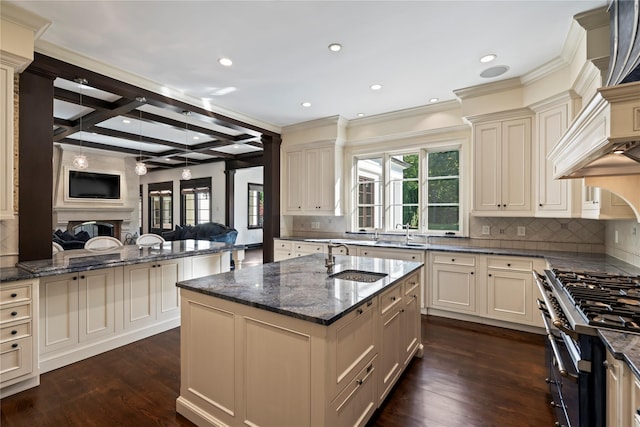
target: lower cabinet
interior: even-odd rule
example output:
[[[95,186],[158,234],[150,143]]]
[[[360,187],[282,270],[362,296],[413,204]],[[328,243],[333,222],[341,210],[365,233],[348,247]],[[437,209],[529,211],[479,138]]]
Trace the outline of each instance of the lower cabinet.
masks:
[[[607,427],[631,426],[633,421],[632,417],[634,411],[631,407],[632,401],[631,402],[632,394],[631,388],[633,384],[632,374],[625,362],[614,358],[611,353],[607,351],[605,366],[606,368],[606,394],[607,406],[606,410],[607,416]]]
[[[466,253],[444,252],[431,252],[430,257],[431,280],[429,284],[431,292],[431,299],[429,307],[431,313],[437,310],[436,314],[457,313],[470,316],[467,320],[491,319],[500,322],[499,325],[512,327],[519,325],[543,327],[541,318],[537,313],[536,299],[540,297],[533,279],[533,271],[545,269],[545,260],[533,258],[489,255],[474,255]]]
[[[380,348],[380,371],[378,384],[378,403],[381,403],[386,397],[402,371],[404,364],[404,351],[403,347],[405,340],[403,337],[403,320],[402,285],[398,285],[386,291],[380,295],[380,314],[379,319],[381,343]]]
[[[20,385],[26,382],[36,382],[30,386],[36,385],[38,376],[37,342],[34,342],[34,330],[37,330],[37,315],[34,311],[38,297],[38,279],[4,283],[0,283],[0,398],[27,388]]]

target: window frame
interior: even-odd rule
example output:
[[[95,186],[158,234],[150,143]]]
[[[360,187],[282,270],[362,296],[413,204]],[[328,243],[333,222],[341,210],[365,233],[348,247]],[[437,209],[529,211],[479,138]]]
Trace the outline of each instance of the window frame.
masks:
[[[173,203],[173,181],[168,181],[164,182],[152,183],[148,184],[148,209],[149,231],[150,233],[161,234],[164,232],[172,231],[174,226]],[[154,223],[153,219],[154,211],[154,207],[152,198],[160,196],[160,220],[161,228],[153,228]],[[170,202],[170,207],[169,211],[171,216],[170,221],[171,227],[167,229],[161,226],[165,224],[163,204],[166,197]]]
[[[180,180],[180,225],[188,225],[186,221],[186,210],[187,206],[186,199],[187,194],[194,194],[194,224],[188,224],[193,226],[212,221],[212,190],[211,185],[212,181],[211,177],[206,177],[202,178],[196,178],[188,180]],[[200,217],[201,208],[200,206],[202,201],[198,196],[198,194],[207,194],[208,207],[209,217],[207,221],[202,221]]]
[[[264,184],[258,183],[248,183],[247,186],[248,191],[247,202],[247,229],[251,230],[262,229],[264,228]],[[258,221],[258,225],[251,225],[251,216],[252,218],[251,208],[253,207],[251,203],[252,199],[252,191],[258,193],[258,194],[262,193],[262,214],[260,214],[260,202],[258,202],[258,216],[257,214]],[[261,188],[260,191],[252,190],[252,186]],[[259,196],[257,200],[260,200]]]

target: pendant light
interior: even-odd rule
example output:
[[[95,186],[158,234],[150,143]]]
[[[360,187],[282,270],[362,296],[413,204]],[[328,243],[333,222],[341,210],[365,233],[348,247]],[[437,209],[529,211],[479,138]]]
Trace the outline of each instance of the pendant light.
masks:
[[[191,113],[188,111],[184,111],[183,113],[185,116],[185,167],[182,171],[181,175],[183,180],[190,180],[192,176],[191,171],[188,167],[188,159],[186,156],[188,149],[187,150],[188,144],[187,145],[188,137],[188,120],[187,122],[188,117]]]
[[[147,168],[145,163],[141,161],[142,159],[142,112],[143,111],[139,110],[139,157],[135,167],[135,171],[136,175],[141,176],[147,174]],[[142,104],[147,102],[145,97],[139,97],[135,99]]]
[[[82,123],[84,111],[82,111],[79,119],[80,135],[80,154],[74,155],[73,166],[77,169],[88,169],[88,161],[86,157],[83,153],[82,138],[82,133],[83,129]],[[84,86],[88,84],[88,80],[84,78],[76,78],[74,81],[79,84],[80,91],[79,94],[80,106],[83,107],[83,94],[82,90]]]

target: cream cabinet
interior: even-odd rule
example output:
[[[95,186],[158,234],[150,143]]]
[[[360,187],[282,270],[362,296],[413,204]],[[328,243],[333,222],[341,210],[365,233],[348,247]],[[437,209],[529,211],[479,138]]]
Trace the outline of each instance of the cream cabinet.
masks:
[[[632,422],[631,397],[632,375],[625,362],[614,358],[611,353],[607,351],[605,364],[606,370],[606,399],[607,427],[631,426]]]
[[[192,279],[220,273],[230,271],[230,258],[228,253],[216,253],[212,254],[200,255],[184,258],[183,257],[184,279]]]
[[[116,328],[115,298],[116,300],[115,269],[94,270],[49,277],[43,279],[40,284],[40,355],[44,360],[81,343],[106,336],[115,334]]]
[[[293,242],[294,250],[294,256],[298,257],[307,255],[316,254],[320,254],[327,253],[327,246],[326,244],[310,242]],[[339,254],[336,251],[335,254]]]
[[[474,172],[473,205],[475,215],[508,216],[531,216],[533,211],[531,207],[532,188],[531,165],[532,152],[531,145],[531,117],[522,117],[505,120],[473,124],[474,158]]]
[[[288,149],[284,151],[284,177],[282,181],[286,187],[282,189],[285,202],[284,215],[342,215],[342,199],[341,195],[342,189],[342,148],[332,144],[313,144],[313,146],[306,145]]]
[[[403,281],[402,292],[402,303],[403,307],[402,311],[403,315],[402,336],[403,342],[401,348],[401,353],[403,366],[407,366],[416,353],[421,350],[421,340],[420,331],[421,333],[420,298],[421,284],[420,275],[416,273]]]
[[[37,318],[34,313],[38,296],[38,279],[12,282],[0,283],[0,385],[2,397],[7,396],[7,388],[37,377],[38,373],[38,366],[36,333],[38,326]]]
[[[13,168],[14,156],[14,87],[13,83],[14,77],[14,69],[4,64],[0,64],[0,167],[0,220],[9,219],[14,219],[14,172]]]
[[[582,192],[582,217],[590,219],[636,219],[635,214],[627,202],[615,194],[607,190],[596,187],[587,186],[585,185]]]
[[[476,268],[477,260],[475,255],[456,253],[443,253],[434,252],[430,253],[431,261],[430,265],[431,275],[431,296],[430,307],[472,314],[476,314]]]
[[[159,320],[169,319],[179,317],[179,293],[175,283],[183,279],[183,262],[181,258],[124,266],[124,290],[125,294],[124,305],[124,329],[130,329],[152,325]]]
[[[379,361],[378,402],[381,403],[386,397],[402,371],[404,358],[403,345],[405,340],[403,338],[403,325],[402,312],[403,308],[402,295],[402,286],[398,284],[380,295],[380,314],[379,318],[380,330],[380,348]]]
[[[579,217],[581,209],[581,180],[569,179],[554,179],[553,162],[546,158],[566,130],[574,114],[574,99],[568,94],[559,99],[538,107],[532,107],[536,112],[537,136],[537,142],[534,146],[535,156],[535,175],[537,179],[536,196],[534,200],[536,217]]]

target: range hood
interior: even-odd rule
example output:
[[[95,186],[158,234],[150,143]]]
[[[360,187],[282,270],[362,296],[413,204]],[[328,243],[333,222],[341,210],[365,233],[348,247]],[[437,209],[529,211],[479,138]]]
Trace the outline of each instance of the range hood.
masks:
[[[548,158],[554,165],[554,178],[575,178],[597,176],[640,175],[640,82],[633,82],[599,89],[588,105],[581,112],[572,123],[567,131],[549,154]]]

